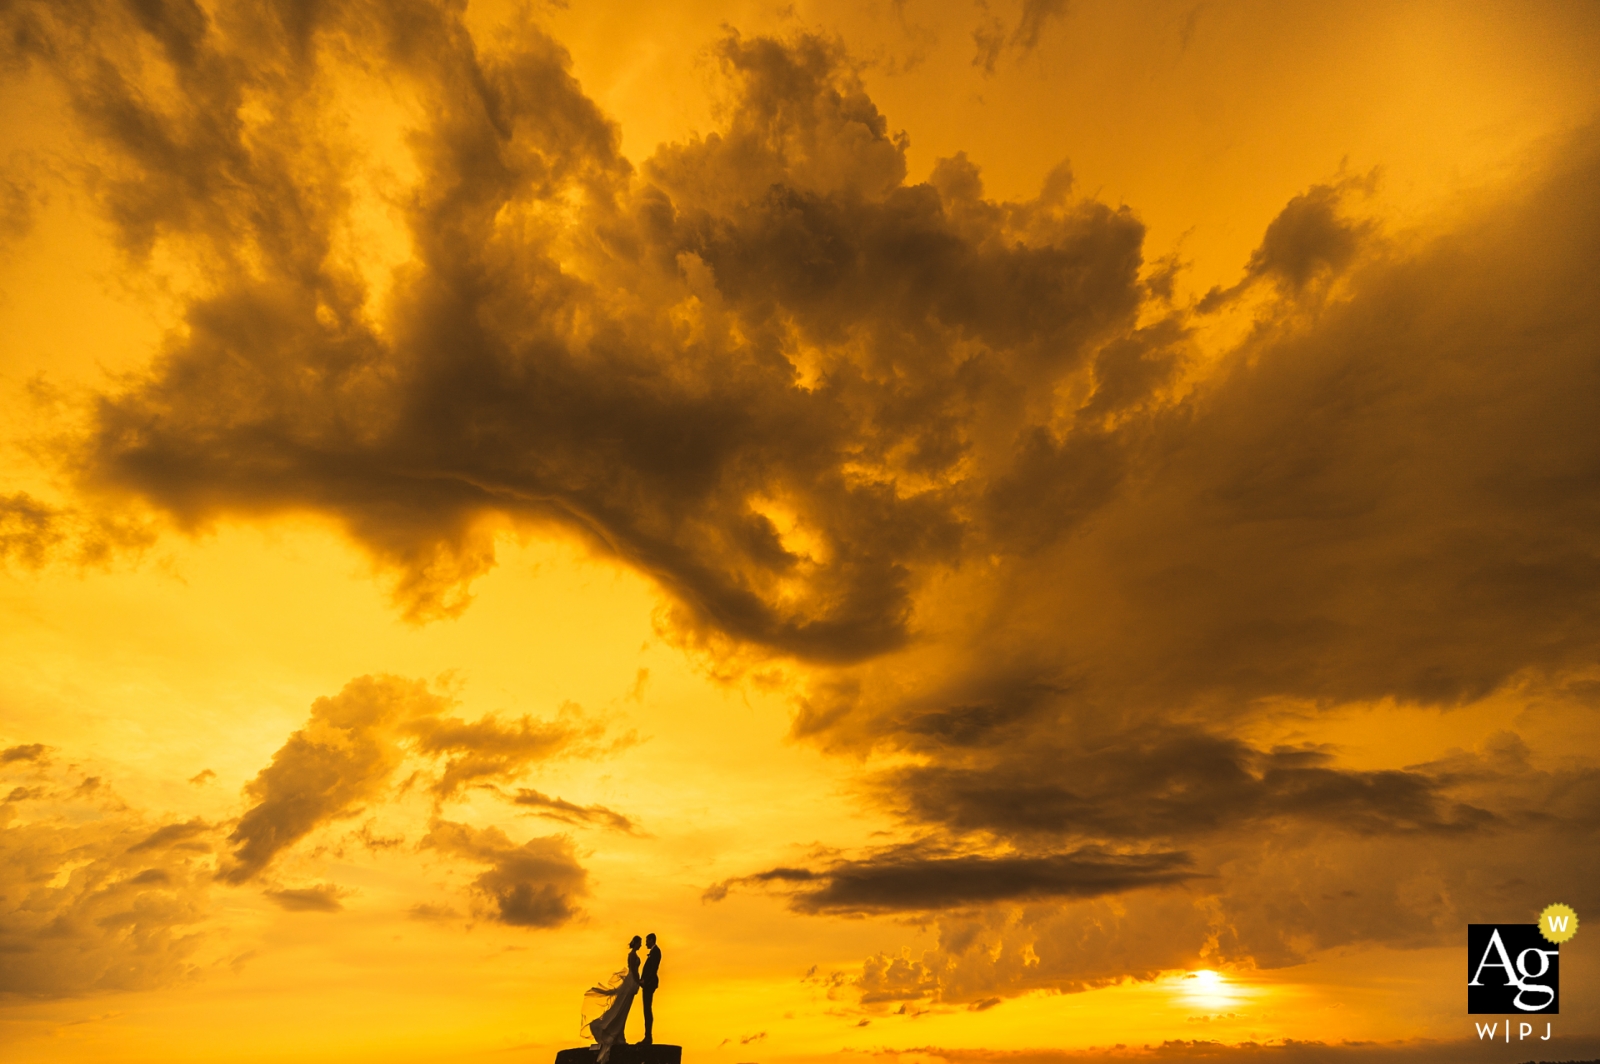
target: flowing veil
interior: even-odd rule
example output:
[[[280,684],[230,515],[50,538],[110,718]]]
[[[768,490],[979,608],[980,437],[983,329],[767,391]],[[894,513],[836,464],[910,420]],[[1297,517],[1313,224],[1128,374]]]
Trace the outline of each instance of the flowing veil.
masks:
[[[637,978],[629,972],[619,970],[585,991],[580,1019],[580,1033],[590,1036],[598,1047],[597,1064],[606,1064],[613,1046],[625,1043],[624,1030],[628,1013],[639,986]]]
[[[624,971],[617,971],[605,977],[584,992],[580,1013],[580,1036],[591,1037],[590,1027],[591,1023],[602,1016],[612,1006],[621,990],[628,973]]]

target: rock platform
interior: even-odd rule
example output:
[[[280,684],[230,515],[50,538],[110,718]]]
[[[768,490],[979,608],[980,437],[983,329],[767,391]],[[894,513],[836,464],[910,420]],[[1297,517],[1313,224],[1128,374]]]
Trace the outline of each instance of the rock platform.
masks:
[[[639,1044],[620,1045],[613,1047],[608,1059],[608,1064],[682,1064],[682,1046],[654,1043],[649,1045]],[[555,1064],[595,1064],[598,1053],[598,1047],[582,1047],[561,1050],[556,1055]]]

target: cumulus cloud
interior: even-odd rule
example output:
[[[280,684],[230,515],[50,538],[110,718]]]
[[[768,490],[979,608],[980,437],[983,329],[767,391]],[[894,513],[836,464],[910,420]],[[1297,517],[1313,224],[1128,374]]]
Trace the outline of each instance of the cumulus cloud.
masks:
[[[242,883],[261,873],[277,854],[321,824],[359,809],[362,803],[378,796],[403,758],[398,728],[413,718],[439,713],[451,703],[419,681],[406,681],[391,677],[363,677],[349,682],[339,695],[315,700],[309,725],[291,735],[266,767],[245,788],[254,801],[228,839],[234,846],[231,863],[218,874],[225,882]]]
[[[561,926],[577,915],[577,900],[587,894],[587,873],[577,861],[571,841],[562,836],[535,837],[518,846],[496,827],[474,829],[468,825],[437,819],[422,843],[423,847],[489,867],[472,881],[472,889],[481,902],[479,910],[487,918],[516,927],[549,928]]]
[[[576,708],[568,705],[555,720],[541,721],[526,715],[508,723],[491,714],[474,721],[442,715],[456,706],[453,700],[430,690],[425,682],[389,676],[366,676],[350,681],[338,695],[315,700],[308,725],[292,734],[273,759],[244,789],[253,802],[229,837],[235,848],[220,877],[230,883],[243,883],[260,875],[280,852],[331,820],[354,815],[384,795],[395,772],[409,753],[445,761],[433,790],[438,799],[448,798],[469,782],[514,779],[538,761],[587,749],[584,744],[604,731],[603,723],[586,720]]]

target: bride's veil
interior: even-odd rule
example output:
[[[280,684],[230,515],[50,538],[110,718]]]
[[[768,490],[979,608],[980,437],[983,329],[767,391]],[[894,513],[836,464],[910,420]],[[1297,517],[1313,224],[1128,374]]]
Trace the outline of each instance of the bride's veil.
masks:
[[[589,1025],[603,1014],[612,1005],[628,974],[626,971],[618,971],[607,976],[584,992],[580,1016],[580,1036],[591,1037]]]

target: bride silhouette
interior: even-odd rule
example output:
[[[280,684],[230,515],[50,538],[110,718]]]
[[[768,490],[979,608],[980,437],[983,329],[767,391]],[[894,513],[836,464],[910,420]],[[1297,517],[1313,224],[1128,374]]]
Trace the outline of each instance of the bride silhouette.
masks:
[[[633,1001],[639,990],[640,959],[637,952],[643,941],[636,935],[630,940],[627,958],[627,971],[617,973],[585,992],[582,1028],[586,1028],[599,1049],[596,1064],[607,1064],[612,1047],[626,1044],[624,1034],[627,1018]],[[591,1008],[603,1009],[597,1019],[588,1020]]]

